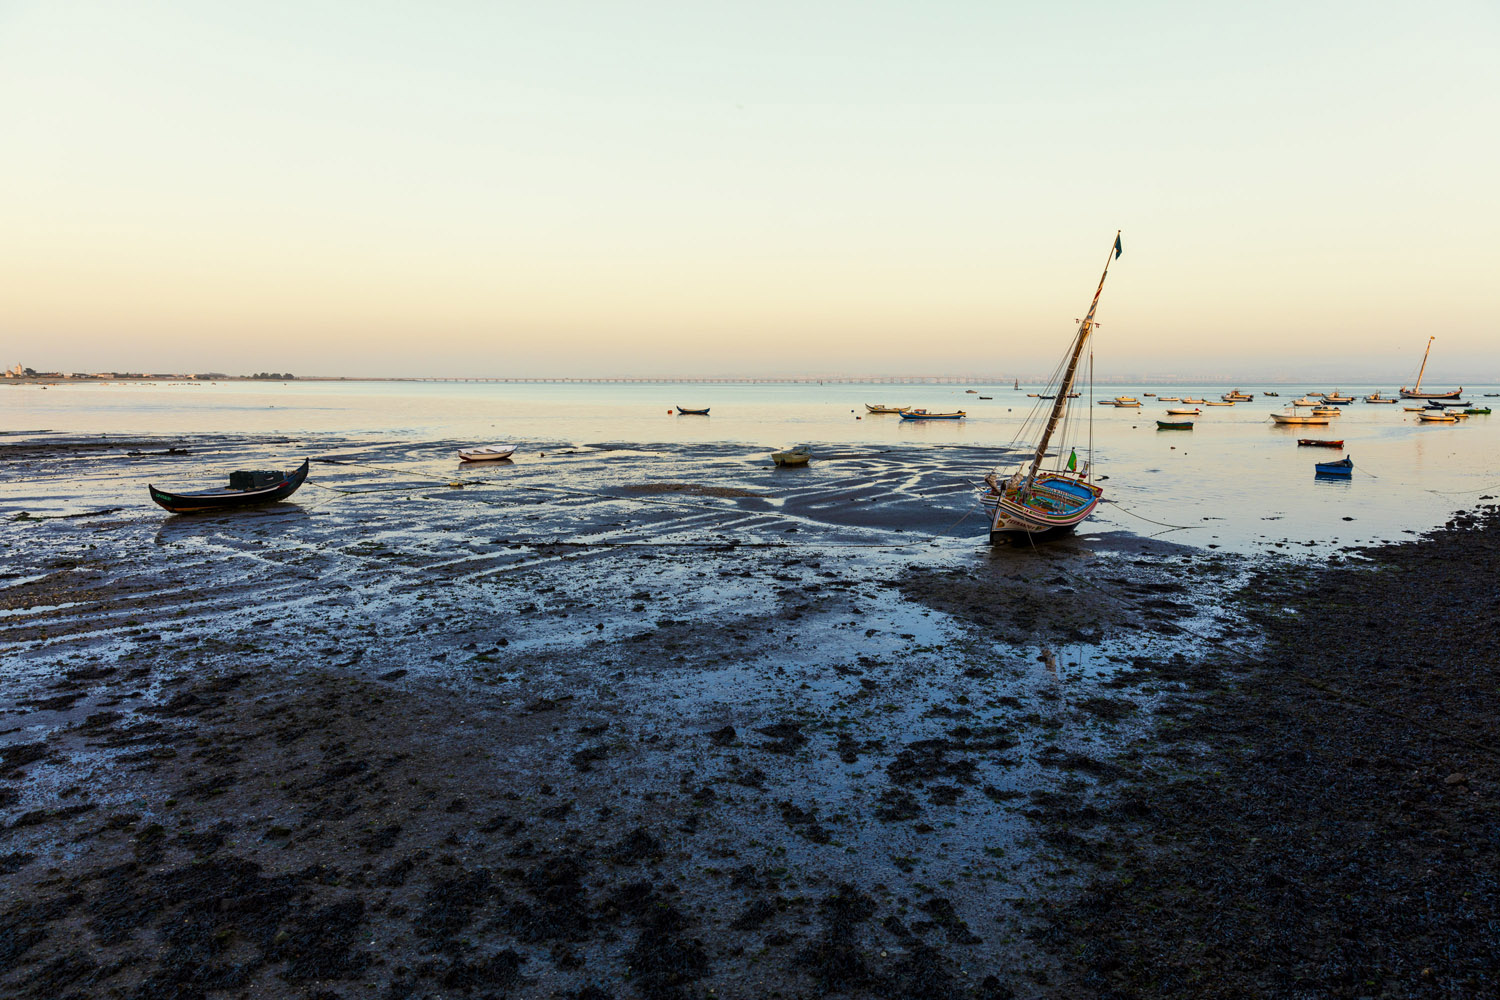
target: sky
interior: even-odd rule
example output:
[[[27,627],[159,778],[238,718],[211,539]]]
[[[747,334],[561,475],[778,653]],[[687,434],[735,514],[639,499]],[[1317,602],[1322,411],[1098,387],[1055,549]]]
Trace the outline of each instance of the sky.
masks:
[[[0,362],[47,370],[256,371],[382,376],[1042,373],[1052,370],[1087,306],[1117,229],[1124,238],[1099,310],[1099,372],[1410,375],[1435,333],[1429,379],[1500,378],[1495,302],[1500,288],[1500,5],[1484,2],[1260,3],[779,2],[458,2],[0,2]]]

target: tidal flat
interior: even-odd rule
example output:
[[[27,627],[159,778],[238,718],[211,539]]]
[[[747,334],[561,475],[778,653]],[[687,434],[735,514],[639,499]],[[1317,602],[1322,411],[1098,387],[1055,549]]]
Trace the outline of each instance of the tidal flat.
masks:
[[[115,442],[42,437],[7,446],[0,583],[0,871],[0,992],[20,997],[647,997],[1482,996],[1494,986],[1496,899],[1494,514],[1462,519],[1415,543],[1318,559],[1235,556],[1118,531],[991,550],[978,517],[933,502],[966,491],[964,449],[843,450],[800,470],[766,470],[732,446],[540,443],[509,467],[410,471],[414,459],[453,444],[200,436]],[[207,468],[271,467],[282,454],[313,455],[313,476],[291,502],[231,516],[172,517],[148,505],[143,483],[186,483]]]

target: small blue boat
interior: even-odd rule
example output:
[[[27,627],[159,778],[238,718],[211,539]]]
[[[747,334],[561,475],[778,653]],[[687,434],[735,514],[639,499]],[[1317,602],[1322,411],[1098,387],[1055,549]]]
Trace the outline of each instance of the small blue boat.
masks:
[[[1315,463],[1316,474],[1322,476],[1352,477],[1353,464],[1351,458],[1347,456],[1338,462],[1326,463]]]

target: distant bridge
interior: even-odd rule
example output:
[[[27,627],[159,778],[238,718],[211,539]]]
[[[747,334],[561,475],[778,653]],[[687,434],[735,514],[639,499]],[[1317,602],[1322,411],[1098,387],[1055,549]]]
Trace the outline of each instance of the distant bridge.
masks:
[[[914,376],[744,377],[491,377],[399,377],[374,379],[340,378],[302,378],[298,381],[360,381],[529,384],[885,384],[910,385],[948,384],[955,385],[998,385],[1014,380],[1017,376],[998,376],[925,375]]]

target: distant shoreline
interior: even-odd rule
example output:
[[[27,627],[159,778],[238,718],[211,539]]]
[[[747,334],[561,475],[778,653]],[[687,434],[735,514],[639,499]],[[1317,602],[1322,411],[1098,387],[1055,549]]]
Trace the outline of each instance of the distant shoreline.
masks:
[[[4,377],[0,384],[29,385],[144,383],[198,383],[241,382],[275,384],[292,382],[555,384],[628,384],[755,385],[759,384],[844,385],[954,385],[1004,388],[1017,377],[943,375],[865,376],[751,376],[563,377],[349,376],[298,376],[288,379],[270,379],[241,376],[198,378],[188,375],[126,375],[107,377],[36,376]],[[1370,377],[1334,382],[1316,377],[1301,379],[1237,379],[1221,376],[1122,376],[1095,380],[1099,386],[1139,386],[1143,385],[1248,387],[1338,386],[1398,386],[1404,383],[1400,377],[1386,378]],[[1036,388],[1047,384],[1040,378],[1020,378],[1020,389]],[[1470,380],[1473,386],[1500,385],[1500,377]]]

